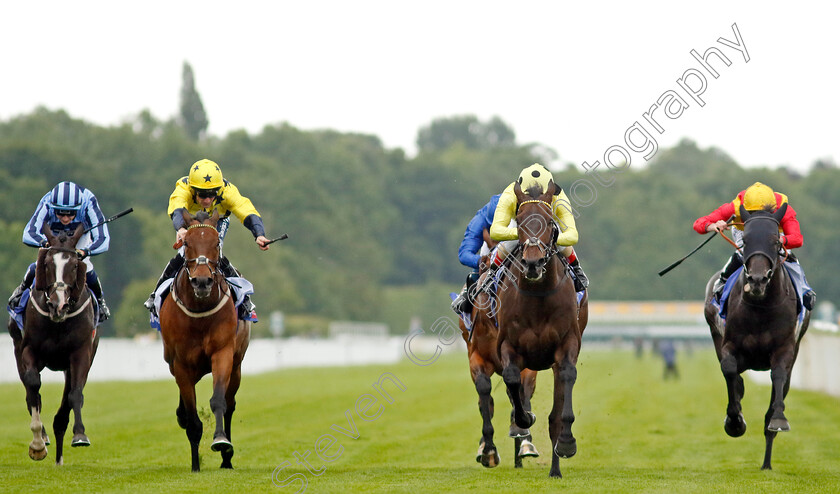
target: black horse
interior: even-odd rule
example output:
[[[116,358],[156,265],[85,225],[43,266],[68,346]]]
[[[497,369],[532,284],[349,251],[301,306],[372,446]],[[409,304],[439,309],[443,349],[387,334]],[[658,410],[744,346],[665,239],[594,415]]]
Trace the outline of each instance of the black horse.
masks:
[[[53,427],[56,440],[56,464],[63,465],[63,440],[69,421],[69,415],[72,408],[75,418],[71,446],[90,446],[82,420],[83,389],[98,346],[98,337],[94,324],[94,301],[85,283],[86,266],[74,248],[82,233],[81,224],[72,236],[61,234],[55,237],[48,227],[43,229],[50,246],[39,250],[35,283],[26,307],[24,329],[19,328],[14,319],[10,318],[8,329],[13,341],[19,376],[26,389],[26,404],[31,416],[30,428],[34,436],[29,446],[29,455],[34,461],[46,458],[49,439],[41,420],[40,372],[46,367],[55,371],[65,371],[65,384],[61,404],[54,418]]]
[[[744,270],[735,282],[727,303],[725,321],[719,316],[717,307],[712,303],[712,288],[718,273],[707,283],[705,314],[727,386],[728,402],[724,429],[729,436],[738,437],[744,434],[747,426],[740,408],[744,391],[744,382],[740,374],[746,370],[770,370],[772,385],[770,405],[765,417],[764,431],[766,446],[762,469],[771,469],[772,445],[777,433],[791,430],[784,413],[784,401],[790,386],[791,371],[797,356],[800,342],[808,327],[810,314],[806,313],[802,322],[798,318],[797,295],[780,255],[779,223],[787,208],[786,203],[774,213],[766,211],[749,212],[741,206],[740,213],[744,223]]]

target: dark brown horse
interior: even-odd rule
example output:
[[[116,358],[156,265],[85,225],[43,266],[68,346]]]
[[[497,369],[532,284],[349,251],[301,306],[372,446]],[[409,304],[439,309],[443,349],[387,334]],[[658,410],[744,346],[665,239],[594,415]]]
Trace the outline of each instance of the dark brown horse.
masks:
[[[491,377],[495,373],[502,375],[502,367],[497,351],[497,340],[499,332],[491,315],[495,309],[490,302],[490,296],[485,293],[474,294],[470,294],[473,307],[471,315],[471,336],[463,321],[459,319],[459,325],[468,350],[470,373],[479,397],[478,404],[483,423],[482,436],[476,457],[476,461],[489,468],[498,466],[500,459],[493,439],[494,431],[492,420],[494,413],[494,401],[492,395]],[[522,468],[522,458],[540,456],[532,442],[530,432],[515,425],[512,414],[509,435],[514,438],[514,467]],[[530,411],[530,401],[535,389],[537,372],[525,368],[521,374],[524,390],[524,406]],[[482,276],[472,287],[481,286],[487,273],[483,271]],[[483,256],[481,266],[487,266],[487,257]]]
[[[180,399],[176,413],[178,424],[185,429],[191,447],[191,466],[193,471],[200,471],[198,450],[203,428],[196,409],[195,385],[205,374],[212,373],[213,391],[210,403],[216,426],[211,450],[221,452],[221,468],[233,468],[231,460],[235,451],[231,442],[231,422],[236,403],[235,396],[241,381],[241,363],[248,346],[250,334],[250,322],[238,320],[230,288],[217,268],[221,253],[219,236],[216,227],[219,217],[217,210],[211,217],[200,211],[195,218],[185,212],[184,217],[188,231],[184,239],[184,266],[175,277],[170,293],[161,304],[160,313],[161,333],[164,345],[164,358],[180,390]]]
[[[499,288],[499,327],[498,350],[503,368],[503,378],[514,403],[514,419],[519,427],[530,428],[537,418],[524,406],[526,390],[521,378],[521,369],[542,370],[552,368],[554,375],[553,407],[549,416],[549,433],[553,448],[550,477],[560,477],[559,457],[572,457],[576,452],[576,441],[570,428],[575,418],[572,407],[572,391],[577,375],[576,367],[583,331],[588,319],[588,306],[586,293],[579,306],[568,266],[558,254],[555,243],[559,231],[552,212],[551,202],[560,190],[552,180],[543,194],[538,190],[530,190],[525,194],[517,183],[514,190],[517,198],[518,254],[511,264],[511,279]]]
[[[735,282],[728,300],[725,320],[721,320],[717,308],[712,302],[715,274],[706,287],[705,317],[709,325],[716,351],[727,386],[728,402],[724,429],[729,436],[738,437],[744,434],[747,426],[740,408],[744,390],[744,382],[740,374],[746,370],[770,370],[772,385],[770,405],[765,416],[764,431],[766,447],[762,469],[771,469],[771,455],[773,442],[777,433],[791,430],[784,413],[784,401],[790,386],[791,372],[798,353],[799,344],[808,327],[811,314],[807,312],[802,322],[798,321],[796,292],[780,258],[779,223],[787,208],[786,203],[774,213],[762,211],[749,212],[741,207],[740,213],[744,223],[744,269]]]
[[[55,371],[65,371],[65,385],[60,406],[54,418],[53,427],[56,440],[56,464],[63,465],[63,440],[68,425],[71,408],[74,413],[73,437],[71,443],[73,447],[90,445],[82,420],[83,391],[98,345],[99,338],[94,325],[94,303],[85,283],[86,265],[74,248],[82,233],[81,224],[72,236],[62,234],[54,236],[49,227],[43,228],[50,247],[40,249],[37,260],[35,283],[26,306],[23,332],[12,318],[7,327],[13,340],[19,376],[26,389],[26,404],[31,416],[30,428],[34,436],[29,446],[29,456],[35,460],[43,460],[47,455],[46,446],[50,443],[41,419],[42,403],[40,393],[41,382],[40,373],[45,367]]]

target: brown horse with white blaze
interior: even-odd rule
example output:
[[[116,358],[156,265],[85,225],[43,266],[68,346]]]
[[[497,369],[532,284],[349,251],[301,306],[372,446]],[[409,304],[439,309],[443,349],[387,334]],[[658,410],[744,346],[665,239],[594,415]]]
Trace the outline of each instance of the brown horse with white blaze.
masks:
[[[64,234],[54,235],[48,226],[43,229],[50,247],[40,249],[36,264],[35,283],[27,301],[23,332],[12,317],[9,321],[8,329],[13,341],[19,376],[26,389],[27,408],[31,416],[30,429],[34,436],[29,445],[29,456],[36,461],[47,457],[47,447],[50,443],[41,419],[42,402],[40,392],[41,382],[40,373],[45,367],[55,371],[64,371],[65,381],[61,404],[54,418],[53,427],[56,440],[56,465],[63,465],[63,440],[69,421],[70,410],[74,412],[72,447],[90,446],[82,419],[83,391],[98,345],[99,337],[94,324],[94,300],[86,286],[86,265],[74,247],[82,235],[81,224],[71,236]]]
[[[570,269],[559,254],[555,243],[560,228],[554,218],[552,204],[555,195],[560,193],[559,187],[551,180],[544,194],[539,190],[522,191],[517,182],[514,189],[517,198],[518,254],[511,264],[511,277],[498,289],[500,333],[498,339],[498,350],[503,368],[503,378],[514,403],[514,419],[519,427],[530,428],[537,418],[524,405],[525,388],[520,376],[521,369],[542,370],[552,368],[554,375],[553,407],[549,415],[549,431],[552,447],[551,477],[561,477],[559,457],[572,457],[578,448],[570,427],[575,419],[572,407],[572,391],[577,375],[576,367],[583,332],[588,320],[588,296],[585,292],[579,304]]]
[[[176,414],[179,425],[186,430],[191,449],[191,465],[193,471],[200,471],[198,448],[203,428],[197,412],[195,385],[205,375],[211,372],[213,379],[213,391],[210,404],[216,424],[211,450],[220,452],[222,459],[221,468],[233,468],[231,460],[235,451],[231,442],[231,419],[236,406],[235,395],[241,383],[241,363],[248,346],[250,334],[250,322],[238,320],[231,289],[218,269],[222,246],[216,227],[219,217],[218,210],[210,217],[202,211],[193,217],[185,211],[184,216],[187,232],[184,238],[184,266],[175,277],[169,294],[161,304],[160,313],[161,333],[164,345],[164,358],[180,390],[180,399]]]

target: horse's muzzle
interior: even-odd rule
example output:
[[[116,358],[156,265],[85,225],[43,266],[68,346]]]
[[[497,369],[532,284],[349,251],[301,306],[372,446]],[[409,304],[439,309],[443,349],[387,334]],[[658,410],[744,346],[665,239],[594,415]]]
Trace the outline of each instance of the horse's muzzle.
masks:
[[[205,298],[209,296],[213,285],[213,277],[195,277],[190,279],[190,282],[193,288],[196,297],[200,299]]]

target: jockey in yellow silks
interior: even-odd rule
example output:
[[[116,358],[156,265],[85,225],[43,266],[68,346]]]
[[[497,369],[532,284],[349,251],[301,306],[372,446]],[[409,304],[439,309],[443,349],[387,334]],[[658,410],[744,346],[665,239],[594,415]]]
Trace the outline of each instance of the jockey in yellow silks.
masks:
[[[517,181],[510,184],[501,194],[490,229],[491,238],[500,242],[497,247],[492,262],[494,266],[500,266],[507,256],[518,243],[518,234],[517,227],[512,222],[516,219],[517,201],[514,189],[517,182],[523,192],[527,192],[536,188],[543,194],[547,191],[549,183],[553,181],[553,174],[540,164],[536,163],[523,169]],[[559,252],[567,258],[574,274],[576,291],[582,291],[588,286],[589,282],[580,265],[573,247],[578,241],[578,232],[569,199],[563,190],[557,185],[558,193],[554,194],[551,204],[553,215],[559,231],[556,244],[559,248]]]
[[[167,213],[171,218],[176,234],[176,242],[182,240],[187,230],[184,225],[183,210],[193,215],[201,210],[211,214],[218,209],[220,219],[216,225],[222,245],[228,229],[231,215],[235,216],[251,231],[260,250],[267,250],[269,246],[261,216],[248,198],[242,195],[234,184],[223,178],[221,170],[218,164],[208,159],[202,159],[191,165],[188,175],[179,179],[176,183],[174,190],[170,196]],[[144,305],[149,311],[154,309],[154,294],[164,281],[174,276],[184,263],[182,248],[168,264],[157,283],[156,288]],[[238,272],[223,254],[218,265],[225,278],[239,276]],[[242,315],[252,314],[253,305],[247,295],[242,305]]]

